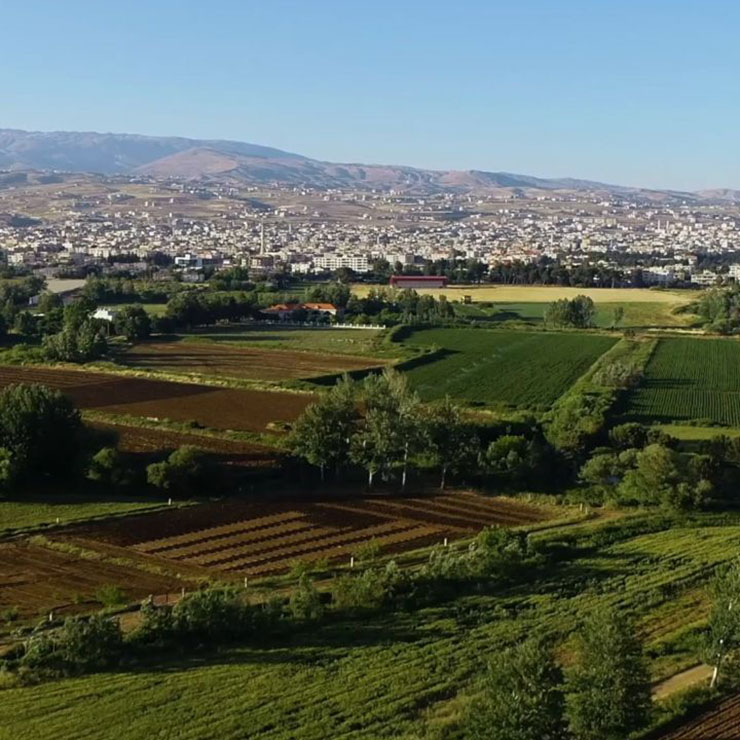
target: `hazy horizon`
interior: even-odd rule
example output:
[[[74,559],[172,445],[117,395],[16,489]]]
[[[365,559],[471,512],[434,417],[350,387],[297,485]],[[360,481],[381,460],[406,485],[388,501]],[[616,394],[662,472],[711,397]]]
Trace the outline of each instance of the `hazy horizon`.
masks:
[[[733,37],[740,7],[728,2],[625,2],[617,6],[600,6],[581,0],[569,0],[554,7],[543,0],[529,0],[516,5],[468,0],[451,12],[447,6],[410,0],[401,6],[385,0],[363,9],[332,0],[310,4],[281,0],[269,4],[228,0],[187,10],[173,0],[151,4],[136,0],[122,7],[81,2],[28,4],[10,0],[5,6],[6,56],[15,61],[0,68],[5,97],[2,126],[27,130],[100,131],[243,141],[282,149],[325,161],[404,165],[434,170],[471,169],[549,177],[572,177],[628,186],[683,190],[740,187],[740,158],[734,128],[739,51]]]

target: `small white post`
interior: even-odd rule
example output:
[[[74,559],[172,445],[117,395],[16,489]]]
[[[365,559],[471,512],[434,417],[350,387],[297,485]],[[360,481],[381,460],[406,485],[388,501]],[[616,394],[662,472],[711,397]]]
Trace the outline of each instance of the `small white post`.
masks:
[[[182,587],[181,592],[181,598],[184,598],[185,596],[186,590],[185,592],[185,587]]]
[[[54,612],[52,611],[50,611],[48,616],[48,620],[49,622],[53,622],[54,616]]]
[[[350,568],[354,568],[354,556],[351,556],[350,559]]]
[[[247,588],[248,586],[248,578],[246,575],[244,578],[244,587]]]
[[[60,517],[56,517],[56,524],[59,524],[60,522]]]
[[[448,539],[449,538],[445,537],[443,542],[443,546],[446,547],[448,546]]]
[[[168,506],[172,505],[172,498],[170,498],[172,497],[168,498]]]

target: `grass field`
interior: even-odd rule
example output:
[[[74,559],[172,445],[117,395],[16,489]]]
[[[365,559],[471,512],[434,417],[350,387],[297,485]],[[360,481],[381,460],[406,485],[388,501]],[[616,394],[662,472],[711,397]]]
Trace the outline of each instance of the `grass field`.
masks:
[[[578,334],[548,334],[533,332],[501,332],[479,329],[430,329],[414,332],[404,343],[412,347],[438,347],[445,351],[442,356],[408,370],[408,375],[412,385],[424,399],[442,398],[446,395],[476,403],[528,407],[547,406],[553,402],[606,351],[616,343],[616,338]]]
[[[668,666],[663,645],[696,622],[696,613],[685,605],[695,603],[713,568],[736,557],[740,536],[738,520],[704,515],[691,521],[667,520],[651,531],[656,515],[644,517],[645,529],[617,535],[617,542],[583,550],[581,557],[552,566],[535,585],[486,590],[418,611],[390,613],[317,626],[293,636],[289,643],[265,640],[215,653],[199,653],[155,667],[142,667],[4,691],[0,738],[32,737],[37,740],[140,738],[167,736],[189,740],[253,738],[261,740],[322,740],[326,738],[400,738],[434,740],[456,736],[452,732],[488,663],[504,648],[544,628],[552,642],[566,646],[585,615],[602,604],[633,610],[653,658],[653,678],[658,680],[690,656],[674,652]],[[586,536],[594,529],[584,525],[576,530]]]
[[[674,313],[677,304],[664,301],[650,302],[645,301],[623,302],[604,301],[601,297],[596,305],[595,324],[601,328],[612,328],[614,321],[614,310],[621,307],[624,311],[624,315],[617,328],[638,328],[658,326],[663,327],[685,327],[691,325],[694,315],[682,313]],[[535,325],[543,323],[543,319],[548,303],[544,302],[497,302],[489,304],[463,304],[456,306],[456,311],[459,315],[484,322],[500,323],[507,321],[521,321]]]
[[[642,421],[670,422],[703,419],[731,426],[740,426],[740,342],[729,339],[677,338],[662,338],[646,367],[644,381],[631,395],[627,411],[628,415]]]
[[[54,493],[47,495],[24,495],[23,500],[0,500],[0,535],[5,531],[56,523],[57,519],[62,523],[66,523],[107,516],[136,512],[160,507],[166,504],[166,500],[150,496],[144,497],[108,495],[104,497]]]
[[[444,289],[426,288],[417,289],[418,294],[444,295],[451,300],[461,300],[468,294],[474,302],[513,303],[546,303],[565,298],[571,299],[578,295],[588,295],[596,303],[665,303],[673,305],[686,304],[696,297],[698,291],[676,291],[633,288],[586,288],[555,286],[520,285],[451,285]],[[351,287],[357,295],[366,295],[371,289],[380,287],[387,288],[387,285],[379,286],[357,284]]]

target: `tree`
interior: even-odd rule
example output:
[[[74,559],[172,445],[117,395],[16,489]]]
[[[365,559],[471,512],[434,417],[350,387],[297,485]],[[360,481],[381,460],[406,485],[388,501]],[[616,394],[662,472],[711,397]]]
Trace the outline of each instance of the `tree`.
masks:
[[[515,647],[502,651],[489,666],[482,695],[472,706],[466,729],[465,737],[471,740],[565,740],[567,735],[564,711],[563,676],[544,640],[534,639]]]
[[[174,451],[166,461],[151,464],[147,468],[147,482],[153,486],[185,496],[197,495],[214,488],[213,472],[205,463],[204,454],[198,449],[192,446],[185,445]]]
[[[623,614],[613,610],[604,609],[596,612],[585,620],[582,633],[578,666],[570,677],[567,704],[571,730],[576,740],[623,740],[632,732],[643,728],[649,720],[651,705],[650,679],[640,642],[631,621]]]
[[[361,465],[368,471],[368,485],[372,487],[374,476],[380,471],[386,480],[394,468],[402,467],[402,486],[405,488],[409,458],[423,447],[423,429],[421,421],[419,397],[409,389],[406,377],[388,367],[381,375],[371,375],[366,378],[363,385],[365,410],[364,424],[353,438],[350,452],[352,460]]]
[[[444,490],[448,471],[455,472],[473,466],[478,446],[478,440],[462,421],[460,408],[451,401],[450,397],[446,396],[443,402],[433,407],[424,421],[424,426],[426,449],[434,465],[441,469],[440,489]]]
[[[728,566],[715,580],[713,585],[714,595],[713,607],[709,618],[708,651],[708,659],[714,663],[714,670],[711,683],[712,687],[716,686],[720,677],[720,669],[727,654],[740,646],[740,560],[736,560]]]
[[[705,464],[708,460],[696,455],[683,454],[659,444],[650,444],[636,455],[634,468],[626,472],[618,490],[620,498],[625,502],[633,502],[651,505],[662,505],[674,510],[684,510],[703,507],[706,503],[714,487],[709,477],[710,473]]]
[[[76,321],[65,326],[60,332],[44,337],[43,348],[48,359],[55,361],[82,363],[97,359],[104,355],[107,350],[107,342],[104,336],[100,325],[95,321],[87,320],[77,325]]]
[[[584,295],[579,295],[571,300],[561,299],[550,304],[545,311],[544,318],[545,323],[560,327],[587,328],[594,326],[596,310],[592,299]]]
[[[9,386],[0,393],[0,445],[10,451],[14,468],[19,476],[34,475],[65,475],[73,471],[81,452],[81,438],[83,426],[79,412],[68,398],[57,391],[41,385],[18,384]]]
[[[133,476],[132,471],[125,467],[119,451],[113,447],[105,447],[98,451],[93,457],[88,468],[87,477],[91,480],[107,485],[118,486],[122,486],[129,485],[132,481]]]
[[[140,306],[124,306],[114,320],[114,327],[117,334],[125,336],[128,341],[134,341],[149,338],[151,331],[151,320],[147,312]]]
[[[612,317],[612,328],[616,328],[622,321],[625,314],[625,310],[623,306],[617,306],[613,308]]]
[[[320,468],[322,481],[324,481],[326,467],[339,467],[347,463],[349,459],[350,444],[358,416],[354,382],[345,376],[324,396],[316,403],[308,407],[297,421],[289,441],[292,451],[311,464]]]

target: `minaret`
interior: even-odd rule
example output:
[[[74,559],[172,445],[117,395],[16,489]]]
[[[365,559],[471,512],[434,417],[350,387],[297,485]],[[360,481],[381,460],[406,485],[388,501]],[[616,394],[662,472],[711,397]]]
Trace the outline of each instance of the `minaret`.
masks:
[[[260,222],[260,254],[263,255],[265,254],[265,239],[264,226],[264,222]]]

